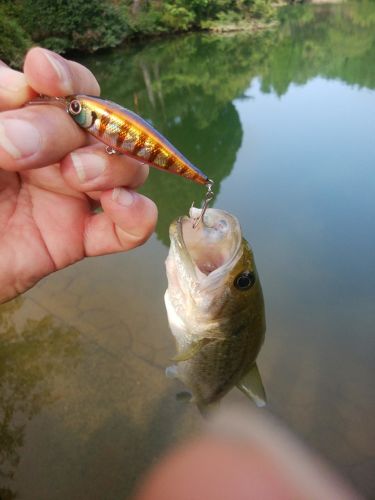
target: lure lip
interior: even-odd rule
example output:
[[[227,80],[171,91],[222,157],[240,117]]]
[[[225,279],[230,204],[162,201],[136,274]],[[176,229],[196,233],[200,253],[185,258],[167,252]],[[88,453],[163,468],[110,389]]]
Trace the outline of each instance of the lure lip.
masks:
[[[61,107],[68,111],[68,101],[66,97],[47,96],[41,95],[25,103],[25,106],[32,105],[52,105]]]

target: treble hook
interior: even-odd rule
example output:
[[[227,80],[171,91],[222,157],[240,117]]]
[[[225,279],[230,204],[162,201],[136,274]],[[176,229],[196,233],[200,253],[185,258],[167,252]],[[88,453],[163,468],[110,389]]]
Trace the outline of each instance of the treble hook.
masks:
[[[214,181],[210,179],[206,182],[207,190],[204,200],[200,215],[194,220],[193,225],[193,229],[194,229],[202,222],[204,225],[204,216],[210,202],[213,199],[214,195],[213,189]]]

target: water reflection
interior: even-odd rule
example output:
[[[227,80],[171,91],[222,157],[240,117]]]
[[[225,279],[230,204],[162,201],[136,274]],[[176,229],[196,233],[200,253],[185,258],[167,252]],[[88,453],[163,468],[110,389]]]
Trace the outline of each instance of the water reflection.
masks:
[[[53,381],[56,376],[65,370],[73,368],[79,359],[80,351],[78,340],[78,332],[72,328],[61,327],[52,316],[47,315],[37,320],[15,316],[21,311],[24,300],[18,299],[0,306],[0,462],[0,480],[12,479],[20,460],[20,450],[23,446],[25,431],[27,423],[44,408],[52,403],[58,398],[53,389]],[[12,498],[11,489],[0,490],[0,498]]]
[[[148,120],[210,177],[215,180],[215,193],[219,193],[222,180],[230,174],[242,141],[243,129],[233,100],[250,98],[245,93],[254,77],[260,78],[262,92],[273,92],[280,96],[286,93],[291,84],[302,84],[319,74],[329,78],[338,78],[350,84],[375,88],[375,71],[373,61],[375,38],[375,18],[372,2],[364,1],[342,5],[302,6],[281,10],[279,29],[254,36],[243,34],[233,36],[193,35],[148,43],[140,47],[127,48],[82,60],[94,71],[100,83],[103,95],[135,111]],[[159,208],[158,238],[168,245],[168,225],[174,218],[187,212],[192,202],[199,204],[204,194],[202,188],[189,182],[152,170],[151,175],[142,192],[155,200]]]
[[[328,79],[339,79],[347,83],[369,88],[375,88],[375,71],[373,62],[375,39],[375,19],[373,2],[365,1],[343,3],[339,5],[325,5],[319,6],[307,5],[302,8],[290,8],[281,11],[280,15],[281,25],[279,30],[275,31],[272,43],[272,48],[264,65],[259,69],[258,74],[261,78],[263,92],[274,92],[280,96],[286,93],[292,83],[300,85],[317,76],[323,76]]]
[[[232,102],[235,97],[243,93],[249,81],[247,52],[245,44],[241,46],[242,56],[238,51],[237,45],[232,38],[202,37],[196,35],[156,43],[139,51],[130,50],[119,51],[96,60],[85,60],[92,68],[101,83],[102,93],[125,106],[134,109],[155,126],[183,152],[188,152],[189,159],[215,180],[215,193],[219,194],[221,181],[228,175],[233,167],[242,139],[242,130],[237,111]],[[158,237],[168,246],[168,227],[171,220],[186,212],[194,200],[199,205],[205,191],[192,183],[152,170],[151,177],[142,191],[157,202],[159,210]]]

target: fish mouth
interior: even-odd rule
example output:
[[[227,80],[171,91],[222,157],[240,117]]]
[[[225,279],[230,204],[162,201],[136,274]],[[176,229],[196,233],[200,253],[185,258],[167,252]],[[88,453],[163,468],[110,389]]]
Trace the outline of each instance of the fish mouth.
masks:
[[[201,213],[201,209],[194,208],[190,210],[190,217],[181,217],[172,224],[170,233],[171,241],[175,243],[177,250],[187,272],[193,280],[203,286],[216,285],[234,266],[241,254],[242,242],[242,236],[240,226],[237,218],[227,212],[217,209],[207,209],[203,221],[197,227],[193,227],[193,222]]]

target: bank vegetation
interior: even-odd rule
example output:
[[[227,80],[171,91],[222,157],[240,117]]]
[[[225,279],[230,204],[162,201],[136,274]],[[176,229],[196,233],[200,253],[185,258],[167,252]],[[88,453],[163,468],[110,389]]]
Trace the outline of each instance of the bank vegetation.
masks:
[[[0,58],[15,67],[20,66],[27,49],[36,44],[63,53],[74,50],[82,52],[94,52],[99,49],[115,47],[134,39],[161,36],[169,34],[206,30],[215,31],[256,30],[272,24],[275,18],[276,5],[274,0],[144,0],[90,0],[54,0],[2,0],[0,7]]]

